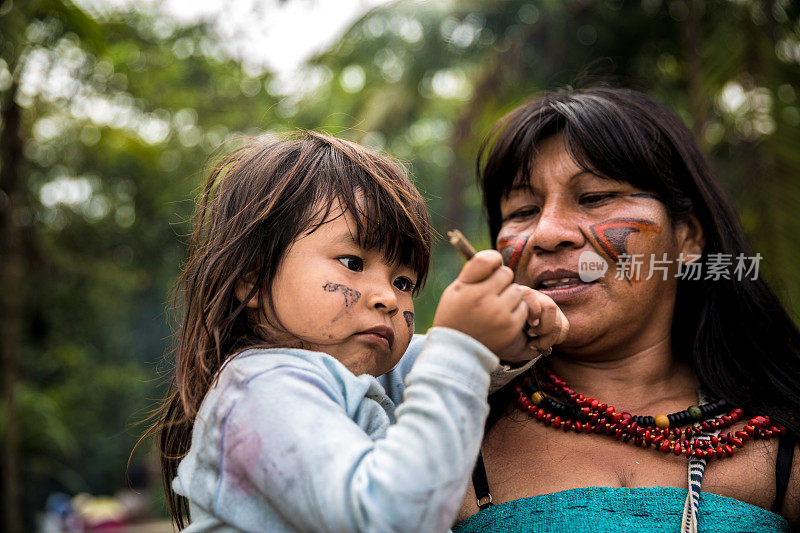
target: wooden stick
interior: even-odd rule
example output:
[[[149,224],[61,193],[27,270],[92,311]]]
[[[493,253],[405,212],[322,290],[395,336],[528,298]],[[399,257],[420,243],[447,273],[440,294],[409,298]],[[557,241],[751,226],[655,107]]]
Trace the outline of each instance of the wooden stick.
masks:
[[[450,242],[457,251],[467,260],[471,259],[475,255],[476,251],[463,234],[459,230],[455,229],[447,232]],[[552,346],[540,351],[538,355],[532,359],[535,363],[539,358],[551,355],[552,351]],[[527,324],[523,328],[523,332],[530,341],[531,339],[528,330]],[[505,365],[509,369],[508,365]]]
[[[458,229],[455,229],[447,232],[450,242],[459,253],[467,260],[471,259],[475,255],[476,251],[466,238]]]

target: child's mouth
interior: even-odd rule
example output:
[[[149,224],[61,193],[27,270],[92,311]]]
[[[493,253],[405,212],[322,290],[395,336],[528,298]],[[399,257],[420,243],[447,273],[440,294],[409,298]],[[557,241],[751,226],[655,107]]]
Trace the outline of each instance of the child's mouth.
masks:
[[[370,341],[385,346],[389,351],[392,347],[394,340],[394,331],[389,327],[384,325],[380,325],[361,332],[358,335]]]

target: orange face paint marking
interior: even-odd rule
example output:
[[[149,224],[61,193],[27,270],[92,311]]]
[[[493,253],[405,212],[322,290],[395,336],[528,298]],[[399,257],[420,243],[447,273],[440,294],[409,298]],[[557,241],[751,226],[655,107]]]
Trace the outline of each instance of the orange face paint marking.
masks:
[[[613,263],[618,263],[622,256],[628,256],[627,239],[632,233],[651,233],[658,234],[662,232],[662,227],[651,221],[643,219],[621,218],[607,220],[589,227],[596,245]],[[640,281],[631,279],[626,272],[625,276],[628,282]]]
[[[515,270],[529,237],[526,235],[511,235],[513,236],[503,237],[497,241],[497,248],[503,257],[504,264],[513,270]]]
[[[610,219],[589,227],[593,236],[600,247],[612,261],[617,262],[620,256],[627,253],[627,238],[633,233],[644,232],[661,233],[662,227],[651,221],[643,219],[622,218]]]

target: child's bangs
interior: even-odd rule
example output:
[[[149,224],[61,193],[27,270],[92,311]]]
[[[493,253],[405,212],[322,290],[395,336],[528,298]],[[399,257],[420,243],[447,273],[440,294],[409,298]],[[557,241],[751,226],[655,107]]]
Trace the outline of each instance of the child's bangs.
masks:
[[[382,198],[381,191],[377,191],[379,195],[373,196],[368,194],[360,195],[354,205],[348,207],[348,212],[352,213],[356,226],[356,241],[366,249],[379,249],[389,262],[408,266],[417,273],[418,277],[423,278],[428,269],[430,246],[427,236],[427,226],[417,219],[412,206],[401,206],[394,202],[392,198]]]
[[[317,205],[321,208],[314,218],[319,221],[329,220],[331,212],[340,206],[343,212],[349,213],[354,220],[353,236],[358,244],[368,250],[379,250],[388,262],[409,266],[418,277],[417,290],[423,285],[429,266],[431,246],[431,229],[424,200],[397,165],[380,156],[370,154],[370,158],[351,158],[322,171],[329,173],[331,179],[319,180],[324,184],[319,192]]]

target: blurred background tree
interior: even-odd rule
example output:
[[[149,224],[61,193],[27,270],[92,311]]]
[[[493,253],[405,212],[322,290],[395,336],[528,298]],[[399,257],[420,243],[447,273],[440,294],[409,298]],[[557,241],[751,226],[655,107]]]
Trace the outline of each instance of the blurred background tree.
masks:
[[[480,141],[498,118],[538,91],[588,83],[596,76],[645,91],[675,109],[691,127],[738,206],[754,248],[763,255],[762,269],[796,313],[800,296],[800,219],[794,215],[800,203],[800,4],[786,0],[535,0],[466,0],[388,3],[364,14],[331,46],[303,65],[300,87],[287,87],[269,70],[232,58],[211,23],[179,24],[154,8],[105,11],[78,8],[67,0],[0,1],[0,301],[4,387],[2,417],[5,532],[26,531],[52,491],[111,493],[125,485],[125,464],[139,429],[130,429],[160,393],[159,361],[170,343],[162,304],[185,254],[184,239],[207,157],[223,142],[240,137],[303,128],[321,129],[381,149],[406,161],[427,198],[438,231],[460,226],[480,247],[489,247],[474,179],[474,160]],[[418,301],[418,329],[429,326],[437,297],[461,264],[447,246],[437,246],[430,282]]]

